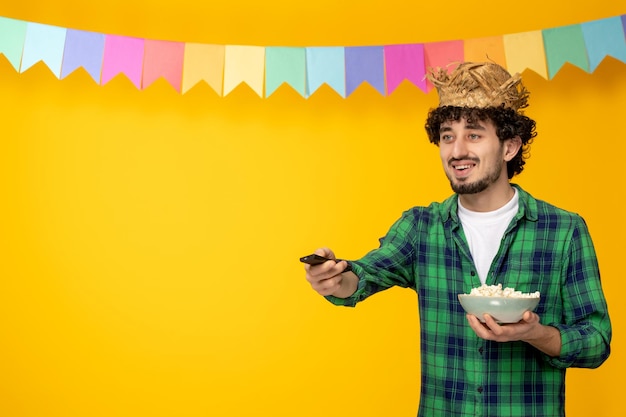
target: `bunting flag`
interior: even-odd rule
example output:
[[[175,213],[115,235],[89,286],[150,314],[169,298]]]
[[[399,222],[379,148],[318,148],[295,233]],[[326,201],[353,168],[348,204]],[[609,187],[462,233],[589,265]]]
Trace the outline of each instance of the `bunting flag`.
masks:
[[[224,95],[228,94],[240,84],[244,82],[256,92],[261,98],[263,94],[264,67],[265,53],[265,48],[253,46],[226,46],[225,50],[224,73]]]
[[[260,97],[269,97],[283,85],[288,86],[307,99],[325,84],[345,99],[366,82],[383,96],[391,95],[402,83],[408,82],[426,93],[433,88],[425,76],[429,68],[446,68],[449,72],[462,61],[490,61],[498,63],[514,74],[530,70],[547,79],[552,79],[567,62],[589,73],[594,72],[604,58],[610,56],[626,64],[626,14],[577,24],[527,32],[480,38],[409,44],[341,47],[308,46],[296,47],[274,47],[206,44],[137,38],[83,31],[0,17],[0,52],[18,72],[23,73],[39,62],[43,62],[57,78],[63,79],[81,67],[101,86],[118,76],[124,76],[138,89],[148,88],[159,79],[165,80],[178,93],[184,94],[203,81],[221,97],[229,94],[244,82]]]
[[[502,36],[493,36],[495,37],[478,38],[465,40],[464,45],[464,60],[469,61],[481,62],[484,61],[492,61],[504,67],[507,67],[504,45]]]
[[[144,47],[144,39],[111,35],[107,35],[105,39],[105,43],[102,68],[101,84],[105,84],[119,74],[123,74],[139,89],[141,89],[142,82]]]
[[[306,93],[308,97],[324,84],[327,84],[343,97],[346,97],[345,92],[345,51],[343,47],[313,47],[311,48],[306,48],[306,61],[307,89]]]
[[[581,25],[572,25],[568,26],[543,30],[543,36],[549,75],[551,80],[561,67],[567,62],[577,66],[585,71],[589,71],[589,67],[587,55],[585,49],[585,43]]]
[[[212,45],[192,43],[186,43],[184,52],[183,71],[182,92],[184,93],[200,82],[204,81],[221,97],[223,90],[222,90],[224,66],[224,55],[225,47],[221,45]]]
[[[27,25],[20,67],[20,72],[23,72],[39,61],[43,61],[58,78],[60,78],[62,60],[66,37],[67,29],[58,27],[35,23],[28,23]]]
[[[265,63],[265,82],[266,96],[268,97],[276,91],[282,84],[288,84],[304,97],[306,94],[306,52],[304,48],[272,47],[266,48]]]
[[[348,96],[357,89],[362,83],[366,82],[376,89],[381,95],[385,94],[384,50],[385,48],[378,46],[373,47],[350,47],[345,49],[346,92]]]
[[[24,45],[26,34],[27,22],[0,17],[0,51],[9,61],[14,68],[19,71]]]
[[[177,92],[181,93],[182,83],[182,70],[184,54],[184,43],[152,40],[146,40],[144,46],[143,68],[142,79],[142,88],[145,88],[153,83],[161,77],[168,81]]]
[[[61,73],[61,78],[64,78],[77,69],[81,67],[85,69],[97,83],[100,83],[101,71],[104,49],[105,35],[97,33],[88,32],[73,30],[68,30],[66,36]]]
[[[626,48],[624,44],[624,24],[626,15],[619,17],[588,22],[581,24],[582,31],[589,62],[589,70],[593,72],[606,55],[610,55],[626,63]]]
[[[458,63],[464,60],[464,46],[463,41],[455,40],[456,41],[438,42],[428,43],[424,44],[424,62],[425,68],[446,68],[450,71],[457,67],[454,63]],[[428,81],[427,86],[427,91],[433,88],[432,84]]]
[[[505,35],[503,39],[505,54],[508,70],[512,73],[520,73],[526,68],[532,70],[544,78],[548,78],[546,60],[543,44],[543,36],[541,31],[532,31],[517,34]]]
[[[399,86],[402,81],[407,80],[417,86],[426,92],[426,82],[425,77],[426,73],[426,69],[424,61],[424,44],[414,44],[412,45],[393,45],[385,46],[385,52],[387,79],[387,93],[390,94]]]

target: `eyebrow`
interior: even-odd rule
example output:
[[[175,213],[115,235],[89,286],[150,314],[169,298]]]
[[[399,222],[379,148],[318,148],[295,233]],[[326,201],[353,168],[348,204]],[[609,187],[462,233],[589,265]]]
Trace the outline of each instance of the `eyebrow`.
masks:
[[[469,123],[464,126],[465,129],[474,130],[482,130],[482,131],[486,130],[485,126],[482,125],[478,123]],[[447,132],[452,130],[452,126],[441,126],[439,130],[439,133]]]
[[[467,123],[465,127],[466,129],[479,130],[486,130],[486,128],[482,125],[478,123]]]

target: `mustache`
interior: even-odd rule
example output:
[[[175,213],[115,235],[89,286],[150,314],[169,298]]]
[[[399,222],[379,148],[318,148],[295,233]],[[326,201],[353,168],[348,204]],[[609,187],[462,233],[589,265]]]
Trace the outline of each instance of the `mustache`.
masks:
[[[479,158],[466,156],[467,157],[455,158],[453,157],[448,159],[448,164],[451,164],[455,162],[464,161],[471,161],[477,163],[479,163]]]

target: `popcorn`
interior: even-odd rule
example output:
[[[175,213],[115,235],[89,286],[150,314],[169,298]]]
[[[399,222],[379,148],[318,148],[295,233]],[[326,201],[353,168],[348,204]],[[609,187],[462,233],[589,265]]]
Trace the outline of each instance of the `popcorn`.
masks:
[[[522,293],[521,291],[517,291],[513,288],[508,287],[503,289],[501,284],[493,285],[489,286],[483,283],[480,287],[474,288],[471,291],[469,295],[474,296],[502,297],[521,298],[540,298],[540,292],[538,291],[531,293]]]

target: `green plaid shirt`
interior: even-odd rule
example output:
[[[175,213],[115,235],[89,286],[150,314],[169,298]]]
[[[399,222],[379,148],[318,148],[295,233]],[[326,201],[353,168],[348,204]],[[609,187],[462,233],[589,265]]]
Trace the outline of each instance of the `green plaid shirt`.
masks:
[[[578,215],[560,209],[536,199],[516,185],[519,196],[519,210],[507,229],[487,277],[487,285],[500,284],[524,292],[541,291],[541,300],[536,310],[543,324],[549,324],[560,330],[562,341],[561,356],[552,359],[525,342],[498,343],[478,338],[469,326],[457,298],[459,293],[468,293],[480,283],[457,213],[458,197],[454,195],[443,202],[407,210],[380,242],[380,246],[359,260],[351,262],[354,271],[360,279],[357,291],[349,298],[326,297],[334,304],[352,306],[373,294],[394,286],[413,288],[418,294],[421,354],[421,392],[418,416],[472,417],[539,416],[551,417],[564,416],[565,370],[569,367],[596,368],[605,361],[610,351],[611,326],[601,284],[594,247],[584,220]]]

